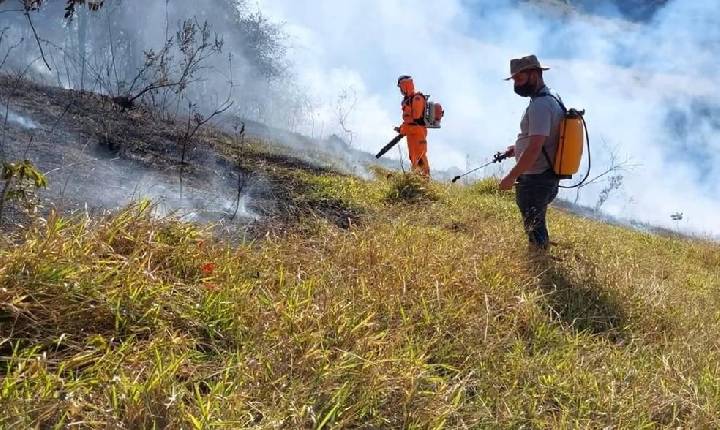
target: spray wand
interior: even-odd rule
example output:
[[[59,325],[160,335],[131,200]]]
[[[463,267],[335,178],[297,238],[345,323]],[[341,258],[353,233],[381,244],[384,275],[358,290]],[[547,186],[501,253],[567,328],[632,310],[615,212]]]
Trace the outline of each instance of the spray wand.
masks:
[[[509,157],[509,152],[502,153],[498,152],[493,156],[493,160],[481,166],[471,170],[463,174],[454,177],[451,182],[454,183],[463,177],[475,172],[476,171],[486,167],[494,163],[498,163]]]

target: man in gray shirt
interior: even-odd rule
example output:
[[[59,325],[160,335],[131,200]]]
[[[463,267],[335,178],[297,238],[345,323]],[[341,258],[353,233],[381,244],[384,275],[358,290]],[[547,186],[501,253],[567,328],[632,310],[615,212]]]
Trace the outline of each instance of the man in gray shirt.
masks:
[[[547,249],[549,245],[549,235],[546,223],[546,214],[548,206],[558,194],[559,179],[553,170],[552,165],[559,142],[560,126],[564,117],[564,109],[557,100],[550,96],[550,91],[546,86],[543,79],[543,71],[548,69],[541,66],[535,55],[511,60],[511,78],[514,82],[514,90],[520,97],[531,97],[530,102],[521,120],[520,131],[515,144],[508,148],[507,155],[515,156],[517,163],[500,184],[501,190],[510,190],[514,185],[516,190],[516,201],[522,216],[531,247],[541,249]]]

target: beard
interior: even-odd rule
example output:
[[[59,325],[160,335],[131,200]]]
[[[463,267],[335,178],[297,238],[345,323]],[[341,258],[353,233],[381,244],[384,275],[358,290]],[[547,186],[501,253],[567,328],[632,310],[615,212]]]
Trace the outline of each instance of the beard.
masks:
[[[525,84],[521,85],[515,85],[514,90],[516,94],[522,97],[530,97],[536,94],[537,90],[537,80],[533,81],[532,79],[528,79]]]

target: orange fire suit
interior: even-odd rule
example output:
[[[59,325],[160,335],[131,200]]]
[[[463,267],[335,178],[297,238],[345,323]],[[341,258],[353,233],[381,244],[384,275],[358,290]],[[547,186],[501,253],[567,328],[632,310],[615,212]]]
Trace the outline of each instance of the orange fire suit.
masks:
[[[402,104],[403,123],[400,128],[400,134],[406,136],[408,145],[409,156],[413,171],[429,177],[430,173],[430,168],[427,156],[427,129],[424,123],[425,98],[420,92],[415,92],[414,85],[411,79],[406,79],[400,82],[400,87],[405,97]]]

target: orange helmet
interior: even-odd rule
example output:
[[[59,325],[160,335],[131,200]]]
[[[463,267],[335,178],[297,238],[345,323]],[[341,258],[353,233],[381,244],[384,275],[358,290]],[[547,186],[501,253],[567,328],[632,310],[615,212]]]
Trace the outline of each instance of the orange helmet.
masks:
[[[398,78],[398,86],[402,92],[404,94],[407,96],[415,93],[414,83],[412,77],[407,75],[403,75]]]

